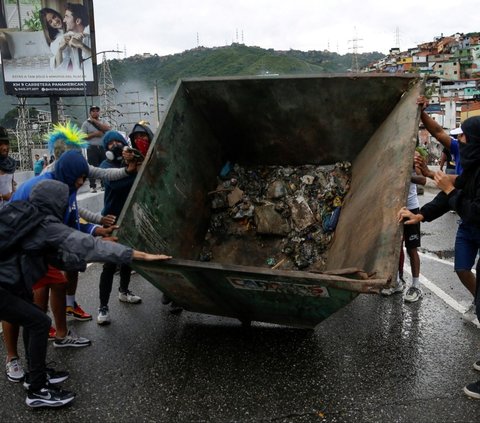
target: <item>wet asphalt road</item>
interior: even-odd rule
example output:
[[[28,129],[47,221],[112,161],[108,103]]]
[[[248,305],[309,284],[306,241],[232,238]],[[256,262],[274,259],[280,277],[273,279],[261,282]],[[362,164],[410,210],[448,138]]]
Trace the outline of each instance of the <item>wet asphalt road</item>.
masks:
[[[49,358],[56,361],[58,368],[68,369],[72,375],[63,387],[76,391],[77,397],[72,405],[56,410],[32,410],[25,406],[23,388],[4,379],[0,380],[1,422],[273,422],[478,422],[480,418],[480,400],[469,400],[462,392],[463,384],[480,379],[480,374],[472,369],[472,363],[479,357],[479,329],[462,322],[461,311],[471,300],[454,275],[451,260],[457,215],[449,214],[436,222],[422,226],[423,238],[422,275],[434,291],[424,287],[425,297],[416,304],[404,304],[400,295],[388,298],[363,295],[319,325],[314,332],[256,323],[249,329],[241,328],[239,321],[185,312],[175,316],[160,301],[160,292],[138,275],[133,275],[131,288],[143,298],[142,305],[124,305],[112,294],[111,305],[112,325],[100,328],[95,322],[71,322],[78,333],[93,340],[93,346],[81,349],[49,349]],[[92,265],[81,279],[78,297],[84,307],[92,313],[96,311],[100,265]]]

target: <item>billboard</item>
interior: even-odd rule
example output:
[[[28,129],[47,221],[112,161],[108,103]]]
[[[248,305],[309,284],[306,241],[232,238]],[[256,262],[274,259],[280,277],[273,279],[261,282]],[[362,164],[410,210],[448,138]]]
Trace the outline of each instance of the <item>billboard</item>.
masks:
[[[70,0],[69,2],[61,0],[0,0],[0,46],[5,94],[9,95],[27,97],[75,96],[98,95],[96,64],[95,36],[93,10],[93,0]]]

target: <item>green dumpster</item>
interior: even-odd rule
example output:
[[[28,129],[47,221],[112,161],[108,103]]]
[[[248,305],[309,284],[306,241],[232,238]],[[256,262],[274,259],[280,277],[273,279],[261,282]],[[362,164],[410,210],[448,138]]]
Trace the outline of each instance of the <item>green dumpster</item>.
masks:
[[[144,277],[186,310],[236,318],[243,322],[258,321],[311,328],[350,302],[360,293],[375,293],[391,283],[398,267],[402,230],[396,221],[396,213],[406,202],[418,129],[419,112],[414,100],[425,90],[423,80],[415,75],[357,75],[335,75],[184,79],[180,80],[121,216],[119,235],[121,242],[149,252],[164,252],[174,256],[173,261],[158,263],[136,263],[132,266]],[[208,226],[211,210],[207,193],[215,188],[218,174],[227,160],[244,165],[321,165],[344,161],[352,161],[352,179],[328,255],[327,270],[322,273],[249,266],[240,258],[235,264],[216,256],[212,262],[203,262],[198,259]],[[244,255],[260,254],[257,248],[246,246]]]

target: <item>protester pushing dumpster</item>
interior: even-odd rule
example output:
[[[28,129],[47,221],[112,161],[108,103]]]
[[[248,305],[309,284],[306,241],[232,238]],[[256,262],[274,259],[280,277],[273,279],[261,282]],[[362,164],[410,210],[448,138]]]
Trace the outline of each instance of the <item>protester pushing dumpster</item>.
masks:
[[[164,251],[174,257],[172,261],[157,263],[135,263],[133,267],[149,281],[186,310],[236,318],[245,323],[256,321],[311,328],[350,302],[360,293],[375,293],[395,280],[403,230],[396,222],[396,213],[405,204],[417,137],[419,112],[414,100],[424,91],[424,81],[416,75],[348,75],[206,78],[180,80],[121,216],[119,235],[121,242],[145,251]]]

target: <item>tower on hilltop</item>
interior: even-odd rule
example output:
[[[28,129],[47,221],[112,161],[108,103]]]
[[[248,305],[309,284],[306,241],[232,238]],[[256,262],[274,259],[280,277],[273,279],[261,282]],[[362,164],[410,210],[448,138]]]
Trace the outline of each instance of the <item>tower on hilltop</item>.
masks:
[[[103,111],[102,115],[104,120],[113,128],[117,128],[117,123],[115,117],[118,112],[116,108],[115,98],[115,94],[116,90],[114,86],[113,80],[108,62],[106,58],[106,53],[103,53],[102,62],[100,72],[100,78],[99,95],[101,98],[101,107]]]
[[[358,56],[358,52],[360,48],[362,48],[363,47],[358,45],[358,42],[364,40],[358,38],[356,28],[354,28],[354,36],[352,40],[349,40],[349,43],[352,43],[352,46],[348,48],[350,49],[348,50],[352,50],[352,59],[351,72],[353,72],[357,73],[361,70],[359,69]]]

